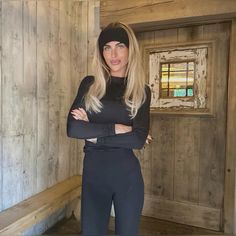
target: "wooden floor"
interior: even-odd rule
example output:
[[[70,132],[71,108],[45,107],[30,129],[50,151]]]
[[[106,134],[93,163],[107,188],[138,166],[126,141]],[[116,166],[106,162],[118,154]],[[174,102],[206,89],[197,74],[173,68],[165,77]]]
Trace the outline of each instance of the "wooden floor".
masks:
[[[176,235],[174,234],[183,235],[193,235],[191,234],[200,235],[223,235],[222,233],[214,231],[202,229],[203,228],[192,227],[184,225],[174,223],[160,220],[154,218],[142,216],[140,226],[139,232],[139,236],[154,236],[163,234],[166,235]],[[66,235],[81,235],[80,232],[79,222],[73,217],[69,219],[65,219],[60,222],[46,232],[45,235],[61,235],[59,236]],[[114,232],[114,219],[112,216],[110,219],[108,236],[109,235],[115,235]]]

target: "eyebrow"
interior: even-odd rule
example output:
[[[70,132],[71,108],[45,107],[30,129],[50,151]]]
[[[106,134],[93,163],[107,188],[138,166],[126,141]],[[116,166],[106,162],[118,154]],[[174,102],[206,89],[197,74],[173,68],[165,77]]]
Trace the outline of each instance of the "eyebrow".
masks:
[[[114,45],[122,44],[126,44],[122,42],[119,42]],[[111,46],[109,44],[105,44],[104,46]]]

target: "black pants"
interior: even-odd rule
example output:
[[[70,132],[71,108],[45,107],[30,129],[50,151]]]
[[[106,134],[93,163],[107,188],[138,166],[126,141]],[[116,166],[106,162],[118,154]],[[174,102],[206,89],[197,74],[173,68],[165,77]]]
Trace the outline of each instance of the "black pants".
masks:
[[[115,149],[109,148],[97,150],[85,148],[85,154],[83,166],[83,176],[81,200],[81,220],[82,236],[98,236],[107,235],[108,225],[110,216],[112,200],[114,204],[115,214],[115,229],[116,235],[125,236],[136,236],[138,233],[138,229],[144,198],[144,185],[139,161],[131,149]]]

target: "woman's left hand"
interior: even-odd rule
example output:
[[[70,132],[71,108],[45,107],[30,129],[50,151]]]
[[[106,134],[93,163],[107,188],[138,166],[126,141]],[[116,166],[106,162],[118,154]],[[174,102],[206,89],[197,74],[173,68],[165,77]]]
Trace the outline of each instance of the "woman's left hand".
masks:
[[[89,122],[89,121],[86,111],[82,108],[77,108],[79,109],[75,109],[71,111],[72,116],[73,114],[74,119],[79,120],[81,120]]]

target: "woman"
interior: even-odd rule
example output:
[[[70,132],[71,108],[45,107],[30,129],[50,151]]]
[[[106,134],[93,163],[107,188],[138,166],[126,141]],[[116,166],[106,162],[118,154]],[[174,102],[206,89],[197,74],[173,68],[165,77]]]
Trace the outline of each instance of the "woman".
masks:
[[[69,137],[81,139],[85,139],[84,153],[82,190],[81,201],[81,226],[83,235],[105,235],[107,231],[112,202],[114,203],[115,215],[115,228],[116,234],[121,235],[133,236],[137,235],[139,222],[144,200],[144,185],[139,162],[132,149],[140,149],[152,139],[148,134],[149,125],[150,89],[145,83],[144,74],[142,70],[141,61],[137,40],[131,28],[124,24],[118,22],[109,24],[100,34],[96,46],[94,60],[94,76],[88,76],[83,79],[80,85],[77,96],[70,110],[68,117],[67,132]]]

